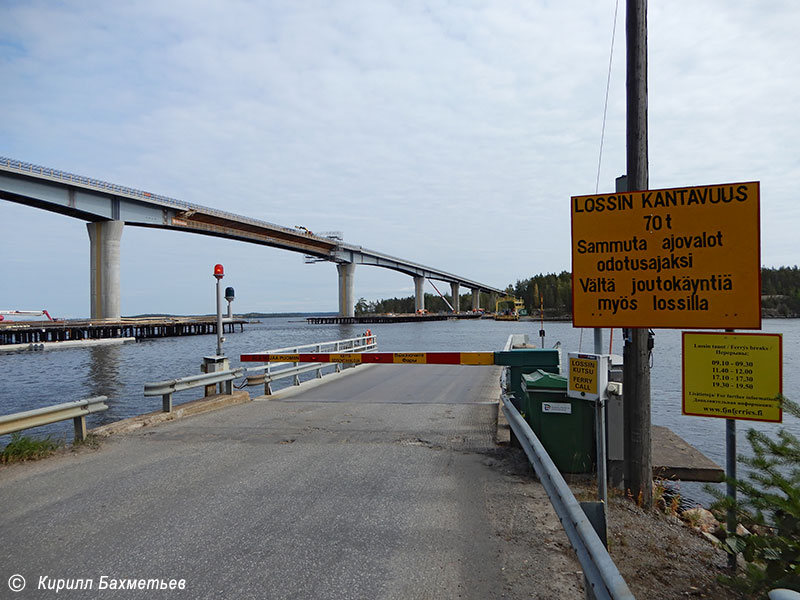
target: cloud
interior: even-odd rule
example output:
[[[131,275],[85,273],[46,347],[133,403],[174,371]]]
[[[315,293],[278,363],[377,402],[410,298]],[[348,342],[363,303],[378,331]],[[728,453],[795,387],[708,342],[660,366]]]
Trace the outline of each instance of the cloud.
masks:
[[[570,269],[568,196],[594,192],[614,6],[612,2],[406,3],[388,2],[115,2],[5,2],[0,9],[0,111],[0,154],[76,172],[285,225],[344,231],[346,240],[501,287],[537,273]],[[798,216],[791,197],[799,182],[795,154],[798,43],[792,29],[800,9],[790,2],[732,5],[720,0],[712,3],[678,2],[650,6],[650,173],[653,188],[754,179],[763,181],[763,257],[765,264],[795,264],[796,254],[789,222]],[[166,254],[174,258],[182,273],[201,272],[224,251],[243,273],[258,272],[248,284],[276,310],[289,309],[303,298],[310,308],[336,310],[336,275],[332,265],[304,266],[298,255],[203,237],[128,230],[124,233],[123,283],[137,290],[123,301],[124,312],[149,312],[156,301],[147,286],[168,288],[176,276],[161,265]],[[602,192],[625,170],[624,18],[619,15],[600,186]],[[51,238],[77,229],[73,251],[89,256],[82,225],[24,208],[5,213],[33,224]],[[360,267],[355,290],[408,288],[404,276]],[[0,240],[2,254],[39,255],[34,242],[27,239]],[[65,302],[78,314],[87,309],[83,269]],[[189,312],[203,309],[186,298],[164,304]],[[144,265],[159,265],[152,283],[140,277]],[[202,284],[191,285],[188,278],[181,283],[200,298]]]

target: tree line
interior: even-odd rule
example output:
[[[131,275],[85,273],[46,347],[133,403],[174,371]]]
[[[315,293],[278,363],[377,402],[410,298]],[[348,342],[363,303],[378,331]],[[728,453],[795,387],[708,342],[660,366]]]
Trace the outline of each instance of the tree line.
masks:
[[[543,314],[545,318],[566,318],[571,316],[572,302],[571,273],[566,270],[559,273],[539,274],[529,278],[518,280],[515,284],[506,286],[506,293],[522,299],[529,315],[536,316]],[[762,293],[762,313],[768,317],[800,317],[800,269],[796,266],[791,267],[767,268],[761,269]],[[415,309],[414,296],[395,298],[373,301],[368,301],[363,298],[359,299],[355,307],[355,314],[413,313]],[[444,299],[437,295],[425,293],[425,307],[430,313],[450,311]],[[470,310],[473,304],[471,292],[460,296],[460,310]],[[494,310],[489,294],[482,293],[480,306],[490,311]],[[446,301],[452,304],[452,295],[445,294]]]
[[[415,296],[400,298],[395,298],[372,301],[360,298],[355,306],[355,315],[363,314],[410,313],[415,312]],[[451,308],[447,305],[448,301],[452,306],[452,294],[446,294],[447,303],[442,297],[425,292],[424,299],[424,306],[430,313],[449,312]],[[472,293],[460,294],[460,307],[462,311],[472,310]],[[480,306],[485,308],[489,306],[490,294],[481,293],[481,302]]]
[[[762,295],[762,312],[765,316],[780,317],[795,317],[800,316],[800,271],[796,265],[792,267],[780,267],[775,269],[765,268],[761,269]]]

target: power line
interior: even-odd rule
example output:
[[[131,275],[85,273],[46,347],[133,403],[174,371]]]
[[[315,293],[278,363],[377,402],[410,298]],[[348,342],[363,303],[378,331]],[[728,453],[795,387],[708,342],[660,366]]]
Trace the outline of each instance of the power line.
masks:
[[[601,167],[605,128],[606,124],[607,110],[610,86],[613,56],[616,28],[619,0],[616,0],[614,19],[612,30],[612,38],[608,70],[603,117],[597,173],[595,194],[599,193],[599,183]]]

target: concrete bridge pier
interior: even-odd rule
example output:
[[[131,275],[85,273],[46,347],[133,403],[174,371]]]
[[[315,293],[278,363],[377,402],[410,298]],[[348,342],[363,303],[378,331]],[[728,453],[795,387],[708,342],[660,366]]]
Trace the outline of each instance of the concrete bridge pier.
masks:
[[[91,319],[110,319],[119,320],[121,316],[120,267],[120,242],[124,225],[124,221],[101,221],[86,224],[90,240],[90,295]]]
[[[480,308],[480,289],[476,288],[472,288],[472,307],[474,311]]]
[[[354,279],[355,263],[338,263],[337,267],[339,279],[339,316],[346,317],[353,317],[355,304],[354,295]]]
[[[457,313],[460,312],[460,296],[459,298],[460,291],[460,287],[458,283],[450,283],[451,291],[453,311]]]
[[[425,306],[424,299],[424,289],[425,277],[414,276],[415,296],[415,311],[424,310]]]

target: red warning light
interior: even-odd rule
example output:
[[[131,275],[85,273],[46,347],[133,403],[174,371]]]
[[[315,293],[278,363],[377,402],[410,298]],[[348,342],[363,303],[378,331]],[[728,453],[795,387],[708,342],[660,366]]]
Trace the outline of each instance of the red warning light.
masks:
[[[222,279],[224,276],[224,270],[223,265],[217,263],[214,267],[214,276],[218,279]]]

